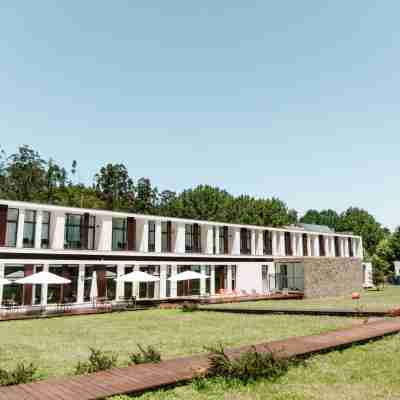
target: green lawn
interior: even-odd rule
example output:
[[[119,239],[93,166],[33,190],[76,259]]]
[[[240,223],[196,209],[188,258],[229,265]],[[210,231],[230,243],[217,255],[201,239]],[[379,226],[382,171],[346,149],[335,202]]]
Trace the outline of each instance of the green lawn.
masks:
[[[260,380],[247,386],[240,384],[226,384],[222,380],[210,381],[204,389],[199,391],[193,383],[172,389],[159,391],[145,394],[135,399],[140,400],[246,400],[372,400],[380,399],[393,400],[400,398],[400,334],[377,341],[343,350],[315,356],[309,359],[303,364],[291,368],[287,374],[273,383],[265,380]],[[115,396],[112,400],[129,400],[129,396]]]
[[[325,298],[317,299],[291,300],[276,300],[234,303],[219,305],[212,305],[209,307],[228,307],[255,308],[259,307],[278,308],[305,309],[344,309],[353,310],[356,308],[360,308],[364,310],[383,311],[400,307],[400,286],[388,286],[382,291],[361,291],[361,300],[352,300],[350,295],[346,297]]]
[[[129,351],[136,351],[136,344],[152,345],[159,349],[164,359],[168,358],[202,352],[204,346],[222,343],[226,346],[250,344],[298,335],[308,335],[347,326],[353,323],[352,319],[324,317],[270,315],[259,316],[196,312],[192,313],[184,313],[178,310],[151,310],[144,311],[86,316],[57,318],[40,320],[0,322],[0,367],[9,367],[22,360],[35,362],[44,376],[55,376],[71,374],[78,361],[87,359],[89,346],[119,353],[119,365],[126,365]]]

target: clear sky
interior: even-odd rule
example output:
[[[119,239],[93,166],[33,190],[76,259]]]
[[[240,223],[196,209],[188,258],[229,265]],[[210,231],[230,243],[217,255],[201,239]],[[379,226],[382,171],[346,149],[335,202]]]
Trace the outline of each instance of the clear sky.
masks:
[[[216,185],[236,194],[245,193],[257,196],[279,196],[291,207],[303,211],[309,208],[332,208],[341,211],[351,205],[367,208],[379,221],[392,228],[399,223],[400,117],[400,2],[396,0],[313,1],[219,0],[190,1],[186,0],[50,1],[21,1],[5,0],[0,3],[0,145],[10,154],[21,144],[30,144],[45,156],[54,158],[69,168],[72,160],[78,159],[80,179],[89,183],[100,166],[107,162],[124,162],[133,177],[147,176],[161,189],[179,190],[202,183]]]

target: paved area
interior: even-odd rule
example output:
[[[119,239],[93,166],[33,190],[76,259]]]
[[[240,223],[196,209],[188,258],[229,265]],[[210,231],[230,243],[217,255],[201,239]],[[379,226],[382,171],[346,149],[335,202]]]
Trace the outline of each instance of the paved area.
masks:
[[[162,361],[158,364],[146,364],[123,368],[116,368],[111,370],[83,376],[60,378],[56,378],[32,383],[0,388],[0,400],[90,400],[104,398],[108,396],[126,393],[139,393],[149,389],[153,389],[190,380],[200,371],[208,367],[207,354]],[[366,341],[379,338],[386,335],[400,332],[400,318],[393,318],[389,320],[381,320],[359,325],[353,327],[311,336],[293,337],[288,339],[258,344],[255,348],[261,352],[274,351],[279,357],[288,358],[298,356],[305,356],[321,351],[325,351]],[[230,356],[234,357],[248,350],[249,346],[233,348],[226,351]]]

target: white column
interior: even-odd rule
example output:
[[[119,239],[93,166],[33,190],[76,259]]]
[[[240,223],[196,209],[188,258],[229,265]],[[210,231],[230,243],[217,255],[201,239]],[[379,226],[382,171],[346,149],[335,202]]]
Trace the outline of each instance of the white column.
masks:
[[[65,213],[60,211],[56,211],[51,213],[50,229],[51,231],[50,238],[51,244],[50,249],[64,249],[64,243],[65,221]]]
[[[97,217],[96,215],[96,224],[100,226],[96,231],[96,249],[103,251],[112,251],[112,216],[105,216]]]
[[[307,234],[307,252],[308,256],[312,256],[313,255],[312,248],[312,242],[311,235],[309,234]]]
[[[137,298],[139,298],[140,290],[140,283],[138,282],[133,282],[132,285],[132,294]],[[140,271],[140,266],[138,265],[134,265],[133,268],[134,271]]]
[[[0,264],[0,278],[4,278],[5,276],[5,264]],[[3,300],[3,285],[0,285],[0,304],[2,304]]]
[[[259,230],[258,229],[257,234],[256,254],[262,256],[264,252],[264,246],[263,235],[263,231]]]
[[[215,295],[215,267],[216,266],[212,265],[210,267],[211,274],[210,272],[210,294],[211,296]]]
[[[256,231],[253,229],[252,228],[250,232],[251,236],[251,255],[256,255]]]
[[[345,257],[345,246],[344,239],[342,236],[340,239],[341,255],[341,257]]]
[[[204,239],[205,237],[204,243],[205,241],[204,252],[207,254],[213,254],[214,241],[213,230],[213,226],[211,225],[203,225],[202,229],[203,227],[202,233],[204,229]]]
[[[292,233],[292,232],[290,233],[291,239],[291,246],[292,254],[293,256],[297,256],[297,248],[296,241],[297,237],[296,233]]]
[[[155,221],[155,252],[157,253],[161,253],[162,251],[162,222],[160,221]]]
[[[348,238],[344,238],[343,241],[344,239],[344,248],[345,252],[344,255],[345,257],[349,257],[349,253]]]
[[[313,242],[314,252],[314,256],[318,257],[319,255],[320,257],[319,248],[319,242],[318,237],[317,235],[313,235]]]
[[[136,229],[137,247],[137,251],[142,252],[148,252],[148,220],[138,218],[136,221]]]
[[[328,236],[324,236],[324,244],[325,252],[325,256],[328,257],[330,256],[330,249],[329,242],[329,238]]]
[[[299,234],[297,234],[297,255],[301,257],[303,256],[303,237],[301,233]]]
[[[240,255],[240,228],[236,228],[236,227],[231,229],[232,235],[233,235],[232,240],[231,254],[234,255]]]
[[[162,299],[166,298],[166,293],[167,275],[167,265],[161,265],[160,268],[160,299]]]
[[[285,256],[285,234],[284,232],[280,232],[280,239],[279,243],[280,249],[280,255]]]
[[[181,254],[185,253],[185,224],[181,222],[176,222],[175,225],[176,232],[175,239],[175,245],[174,252],[177,253],[181,253]]]
[[[219,240],[220,240],[219,235],[219,231],[220,227],[216,226],[215,229],[215,254],[219,254],[220,245]]]
[[[272,255],[274,255],[274,256],[279,254],[279,241],[278,232],[276,231],[271,231],[272,235]]]
[[[43,284],[41,290],[41,305],[42,307],[46,307],[47,306],[48,294],[48,286],[47,284]],[[49,264],[43,264],[43,271],[48,272],[49,270]],[[78,285],[79,283],[79,278],[78,280]]]
[[[177,282],[172,280],[171,282],[170,280],[171,297],[177,297]],[[171,268],[171,277],[175,275],[177,275],[177,267],[176,265],[172,265]]]
[[[17,236],[16,247],[18,248],[22,248],[23,246],[23,238],[24,228],[25,214],[25,210],[23,209],[19,209],[18,219],[17,230]]]
[[[119,279],[121,277],[125,274],[125,265],[123,264],[118,264],[117,267],[117,277],[118,279],[116,281],[116,299],[117,301],[122,299],[124,296],[124,288],[125,286],[124,282]]]
[[[206,293],[206,279],[200,279],[200,295],[204,296]],[[201,266],[201,274],[206,275],[206,266]]]
[[[357,256],[358,257],[362,259],[363,259],[363,246],[362,237],[360,237],[358,241]]]
[[[78,304],[82,304],[84,301],[84,292],[85,272],[85,265],[79,265],[78,270],[78,278],[77,297],[77,302]]]
[[[331,235],[329,238],[329,253],[330,257],[334,257],[335,255],[334,243],[334,239]]]
[[[34,248],[36,249],[40,249],[41,247],[42,226],[43,216],[43,212],[40,210],[39,209],[36,213],[35,230],[35,239]]]
[[[232,267],[233,266],[229,265],[227,267],[227,290],[230,291],[232,290]]]

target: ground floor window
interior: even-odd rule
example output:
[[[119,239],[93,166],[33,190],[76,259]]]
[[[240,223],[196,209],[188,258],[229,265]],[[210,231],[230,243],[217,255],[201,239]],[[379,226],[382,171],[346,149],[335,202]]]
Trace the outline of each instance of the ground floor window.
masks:
[[[200,279],[193,279],[195,280],[179,281],[177,283],[177,296],[195,296],[200,295]],[[178,266],[178,274],[187,271],[193,271],[201,274],[201,266],[192,266],[188,265],[186,266]]]
[[[144,298],[151,299],[160,297],[160,282],[139,282],[139,298]],[[150,266],[140,266],[140,271],[141,271],[154,276],[160,278],[160,266],[148,265]]]
[[[117,271],[115,266],[88,266],[85,268],[84,291],[84,302],[92,301],[95,299],[111,300],[115,300],[116,296],[116,283]]]
[[[23,278],[25,274],[25,269],[23,265],[7,265],[5,268],[5,278],[11,281],[13,283],[11,284],[3,286],[3,302],[12,302],[16,304],[21,305],[23,301],[23,285],[18,284],[14,283],[17,279]]]
[[[276,263],[276,271],[274,276],[275,280],[275,288],[278,290],[282,290],[286,289],[296,291],[304,291],[304,268],[302,263]]]

